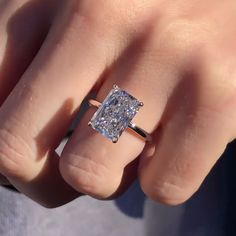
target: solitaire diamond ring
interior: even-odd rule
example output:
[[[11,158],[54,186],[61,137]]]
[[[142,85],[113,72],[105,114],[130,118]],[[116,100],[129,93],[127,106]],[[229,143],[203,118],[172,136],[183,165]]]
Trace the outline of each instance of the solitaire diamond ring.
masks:
[[[136,125],[137,124],[132,123],[132,120],[139,110],[144,104],[124,90],[120,89],[117,85],[114,85],[113,88],[103,102],[101,103],[93,99],[89,99],[89,104],[98,108],[98,109],[94,114],[88,124],[90,126],[95,130],[102,134],[104,136],[109,139],[114,143],[116,143],[123,132],[127,128],[132,131],[140,137],[146,141],[151,141],[151,136],[144,130]]]

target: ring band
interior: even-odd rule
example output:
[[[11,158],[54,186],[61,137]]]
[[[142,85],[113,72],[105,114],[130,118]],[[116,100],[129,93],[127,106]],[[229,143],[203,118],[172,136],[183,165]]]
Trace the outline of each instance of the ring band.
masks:
[[[133,117],[135,116],[139,109],[139,108],[143,106],[143,103],[139,101],[131,95],[125,91],[121,89],[116,85],[114,85],[113,88],[105,99],[103,103],[100,102],[94,99],[89,99],[89,105],[98,108],[89,122],[88,125],[106,137],[112,140],[113,143],[116,143],[123,132],[127,128],[132,131],[145,141],[147,142],[151,142],[152,138],[150,134],[132,122]]]

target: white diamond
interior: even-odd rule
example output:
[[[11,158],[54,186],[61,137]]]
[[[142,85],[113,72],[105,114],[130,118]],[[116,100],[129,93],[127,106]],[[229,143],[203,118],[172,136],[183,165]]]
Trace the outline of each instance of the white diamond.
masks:
[[[125,91],[115,86],[110,92],[96,112],[93,116],[90,122],[91,126],[96,130],[106,137],[110,139],[114,142],[118,141],[119,138],[123,132],[128,126],[138,111],[142,103]]]

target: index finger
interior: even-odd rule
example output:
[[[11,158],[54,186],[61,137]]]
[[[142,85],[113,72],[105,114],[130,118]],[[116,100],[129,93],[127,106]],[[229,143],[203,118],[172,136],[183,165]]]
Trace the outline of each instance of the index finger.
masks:
[[[65,183],[58,170],[58,157],[54,151],[60,142],[77,113],[79,106],[86,95],[101,75],[109,63],[107,45],[108,36],[98,37],[100,29],[92,22],[76,15],[66,15],[71,13],[69,7],[64,15],[59,17],[57,21],[53,24],[48,36],[33,62],[2,106],[0,112],[0,172],[4,174],[16,188],[34,200],[44,205],[49,207],[61,205],[80,195]]]

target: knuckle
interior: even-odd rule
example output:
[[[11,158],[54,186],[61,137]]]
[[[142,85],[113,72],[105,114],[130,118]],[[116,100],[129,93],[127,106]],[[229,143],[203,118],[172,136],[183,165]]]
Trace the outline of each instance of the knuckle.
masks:
[[[92,0],[85,2],[83,1],[82,3],[77,1],[71,6],[71,12],[72,10],[71,18],[74,23],[81,25],[81,21],[84,27],[85,26],[90,30],[94,31],[101,30],[106,30],[106,34],[110,30],[116,25],[118,25],[121,17],[120,16],[117,11],[117,7],[115,5],[113,1],[103,1],[101,0],[97,1]],[[95,7],[91,7],[92,4]]]
[[[24,170],[26,166],[27,161],[25,161],[25,156],[22,150],[22,145],[23,147],[27,144],[23,141],[23,139],[14,135],[12,131],[11,130],[6,128],[2,128],[1,130],[0,128],[0,171],[6,176],[12,178],[19,178],[24,177],[25,173],[26,173]]]
[[[164,45],[165,50],[167,49],[172,55],[174,54],[179,60],[179,57],[185,58],[193,55],[193,51],[196,55],[196,52],[204,52],[205,48],[204,46],[206,41],[209,37],[210,32],[208,28],[205,24],[198,22],[191,21],[186,19],[176,17],[176,19],[168,20],[162,25],[164,25],[160,31],[158,36],[160,41],[159,45]]]
[[[72,20],[74,26],[80,25],[96,36],[100,36],[104,40],[105,37],[115,37],[116,40],[121,40],[127,42],[128,38],[137,32],[146,27],[146,22],[148,17],[146,13],[147,9],[142,4],[138,4],[137,1],[130,1],[128,2],[124,0],[120,1],[89,0],[75,3],[72,8],[71,20]],[[93,5],[93,7],[90,6]],[[106,32],[106,34],[103,33]]]
[[[104,198],[109,194],[107,188],[107,178],[108,180],[107,173],[108,171],[105,165],[98,163],[94,161],[90,158],[76,154],[69,153],[61,158],[60,166],[60,170],[63,177],[68,183],[78,191],[98,198]]]
[[[151,198],[153,200],[167,205],[174,206],[178,205],[183,203],[191,197],[191,195],[188,190],[181,187],[175,183],[168,181],[162,181],[164,182],[159,181],[155,181],[155,183],[151,184],[142,184],[142,188],[145,194]]]

